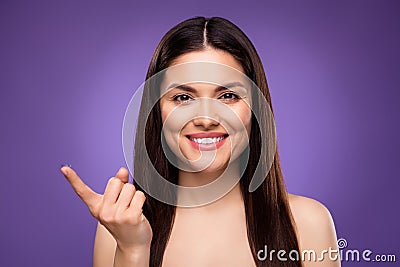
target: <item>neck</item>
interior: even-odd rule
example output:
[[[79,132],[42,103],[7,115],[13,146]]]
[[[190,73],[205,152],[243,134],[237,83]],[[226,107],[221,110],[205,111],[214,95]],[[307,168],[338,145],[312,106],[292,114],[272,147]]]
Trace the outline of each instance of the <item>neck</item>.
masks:
[[[216,196],[214,197],[210,197],[211,201],[203,205],[193,205],[196,206],[191,208],[186,207],[182,209],[205,209],[209,210],[212,209],[221,210],[221,208],[226,207],[232,204],[236,205],[243,202],[239,179],[240,179],[239,162],[230,163],[229,168],[212,172],[202,171],[204,172],[191,172],[179,171],[178,186],[197,188],[197,189],[188,193],[178,189],[178,203],[184,202],[199,203],[199,198],[201,200],[205,198],[204,196]],[[212,188],[208,188],[204,190],[199,189],[203,186],[206,186],[211,183],[214,185]]]

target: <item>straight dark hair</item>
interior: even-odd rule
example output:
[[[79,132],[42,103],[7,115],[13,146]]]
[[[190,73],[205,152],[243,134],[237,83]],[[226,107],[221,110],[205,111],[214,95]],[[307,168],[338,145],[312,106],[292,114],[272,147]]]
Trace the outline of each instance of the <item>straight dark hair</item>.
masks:
[[[251,178],[255,172],[258,161],[266,168],[267,158],[260,158],[261,131],[267,131],[263,126],[263,121],[268,119],[262,116],[259,125],[253,114],[249,143],[250,150],[248,163],[244,173],[240,180],[240,187],[244,201],[247,229],[247,234],[254,261],[257,266],[301,266],[301,260],[278,261],[275,256],[272,261],[266,260],[261,262],[257,257],[257,252],[267,245],[268,249],[284,250],[288,253],[294,250],[300,254],[294,221],[289,206],[287,192],[284,183],[277,148],[270,169],[266,178],[261,185],[253,193],[248,191]],[[155,50],[148,69],[146,80],[162,70],[170,66],[173,60],[186,53],[212,48],[225,51],[232,55],[242,66],[246,74],[259,88],[270,107],[273,115],[270,95],[262,63],[253,45],[246,35],[235,25],[226,19],[215,17],[210,18],[196,17],[181,22],[166,33]],[[151,169],[143,159],[141,155],[148,155],[152,164],[159,174],[172,183],[177,184],[178,178],[178,169],[167,160],[161,144],[162,121],[159,102],[152,108],[151,100],[160,96],[160,92],[155,90],[148,90],[144,89],[142,99],[137,129],[145,129],[145,136],[138,130],[136,134],[135,147],[134,176],[141,180],[142,187],[136,184],[137,189],[144,191],[147,199],[143,208],[143,213],[149,221],[153,231],[150,256],[150,267],[161,267],[165,249],[171,233],[175,214],[175,206],[161,202],[146,193],[147,185],[151,183],[152,178],[147,170]],[[252,110],[260,115],[266,112],[260,107]],[[148,117],[143,116],[149,108],[151,111]],[[261,102],[253,98],[253,103]],[[166,194],[173,193],[165,191]]]

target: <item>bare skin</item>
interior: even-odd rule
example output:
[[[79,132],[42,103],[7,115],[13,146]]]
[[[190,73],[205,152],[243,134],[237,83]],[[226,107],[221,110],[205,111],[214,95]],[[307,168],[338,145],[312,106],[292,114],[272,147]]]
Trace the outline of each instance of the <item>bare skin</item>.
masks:
[[[245,216],[239,188],[235,187],[232,191],[223,198],[214,203],[204,207],[183,209],[178,208],[171,236],[164,254],[162,267],[199,266],[255,266],[248,242],[246,231]],[[318,258],[323,250],[337,249],[335,229],[331,215],[325,206],[315,200],[300,196],[289,194],[289,202],[296,226],[301,250],[314,250]],[[97,229],[94,250],[94,267],[100,267],[113,266],[116,243],[114,239],[100,223]],[[304,267],[335,267],[340,266],[340,261],[331,261],[326,254],[323,261],[304,261]]]
[[[247,236],[244,205],[238,183],[232,190],[219,200],[200,207],[185,208],[177,207],[173,229],[163,257],[163,267],[204,266],[255,266],[255,262],[251,253]],[[97,195],[81,181],[78,176],[64,174],[77,193],[88,206],[93,216],[99,220],[94,246],[93,267],[123,266],[148,266],[150,243],[152,235],[150,226],[141,211],[145,199],[143,194],[127,183],[127,170],[123,168],[111,179],[104,195]],[[309,198],[288,194],[288,198],[295,225],[301,251],[314,250],[318,258],[324,250],[337,249],[335,228],[329,211],[320,203]],[[245,100],[236,98],[227,91],[217,92],[213,86],[194,84],[192,94],[176,88],[160,100],[160,104],[163,122],[173,109],[181,103],[197,98],[212,98],[228,105],[237,114],[248,133],[251,128],[249,117],[250,110]],[[238,145],[234,140],[240,140],[243,132],[238,130],[232,134],[239,137],[229,135],[226,142],[217,151],[215,160],[207,169],[200,172],[191,172],[179,171],[178,185],[197,186],[205,184],[218,177],[233,155],[228,147]],[[167,144],[171,146],[177,145],[186,159],[195,160],[200,153],[190,145],[187,135],[203,132],[219,132],[226,133],[224,128],[218,121],[208,118],[196,118],[184,125],[178,133],[174,131],[175,125],[170,126],[168,134],[177,142]],[[202,51],[187,53],[177,58],[172,64],[200,61],[210,61],[226,65],[243,72],[242,66],[228,53],[210,48]],[[339,260],[333,261],[326,254],[322,261],[305,260],[303,266],[310,267],[324,266],[329,267],[341,266]],[[240,175],[234,172],[229,175]],[[180,95],[177,99],[173,95]]]

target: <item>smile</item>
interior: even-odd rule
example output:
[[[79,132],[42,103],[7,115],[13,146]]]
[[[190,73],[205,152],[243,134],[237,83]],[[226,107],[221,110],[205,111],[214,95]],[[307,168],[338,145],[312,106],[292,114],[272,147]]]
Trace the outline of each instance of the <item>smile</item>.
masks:
[[[200,133],[198,134],[188,135],[186,136],[190,142],[193,147],[198,150],[213,150],[217,149],[222,146],[226,139],[229,135],[228,134],[214,133]]]
[[[217,138],[190,138],[190,140],[199,144],[210,144],[214,143],[219,142],[225,138],[226,137],[219,137]]]

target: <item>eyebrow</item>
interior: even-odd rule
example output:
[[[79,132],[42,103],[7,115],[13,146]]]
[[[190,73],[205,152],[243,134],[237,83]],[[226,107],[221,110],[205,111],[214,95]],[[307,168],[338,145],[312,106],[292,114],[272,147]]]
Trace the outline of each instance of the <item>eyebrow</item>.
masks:
[[[241,87],[245,89],[246,89],[242,83],[240,82],[233,82],[223,85],[219,86],[213,91],[218,92],[223,91],[230,88],[235,87]],[[196,93],[197,91],[196,89],[190,86],[184,84],[180,85],[175,83],[172,83],[171,85],[167,87],[167,91],[168,90],[172,88],[177,88],[187,92]]]

